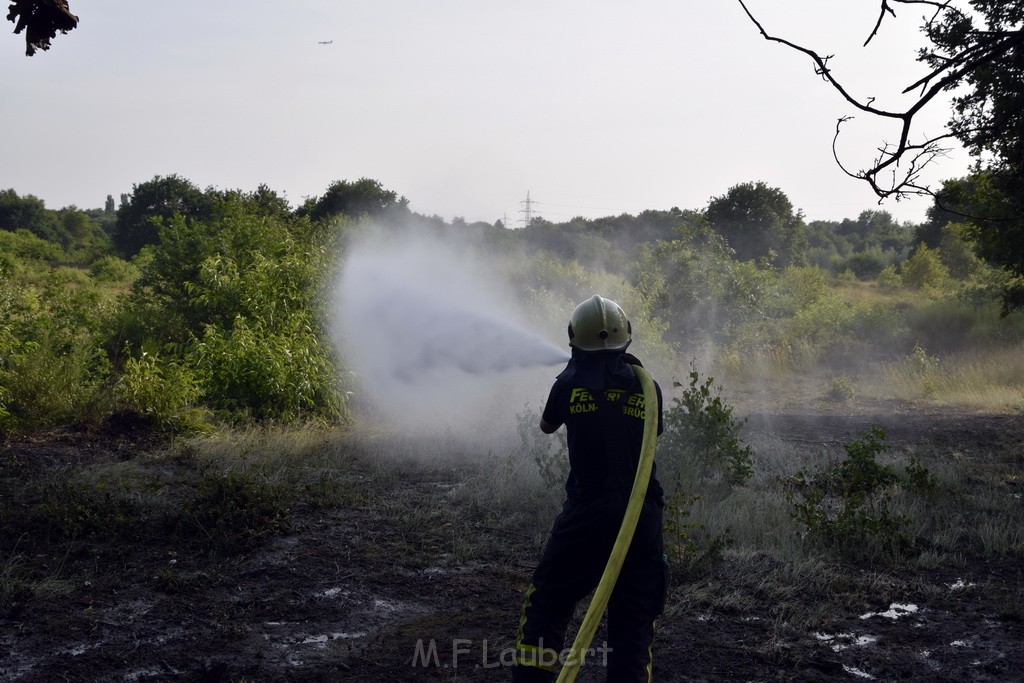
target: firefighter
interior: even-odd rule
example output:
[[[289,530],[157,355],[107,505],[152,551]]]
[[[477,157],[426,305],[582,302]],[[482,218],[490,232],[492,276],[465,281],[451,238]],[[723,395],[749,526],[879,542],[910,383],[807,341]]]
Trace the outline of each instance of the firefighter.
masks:
[[[595,295],[575,308],[568,327],[571,360],[555,380],[540,420],[540,429],[549,435],[565,424],[570,465],[564,505],[556,520],[525,597],[516,642],[516,662],[512,670],[513,682],[553,681],[560,667],[567,626],[577,604],[597,587],[624,516],[637,468],[647,410],[657,411],[658,433],[662,432],[661,391],[657,386],[658,406],[644,406],[643,392],[629,364],[641,364],[626,350],[631,341],[631,325],[619,304]],[[655,621],[664,606],[666,578],[662,525],[664,493],[653,471],[634,537],[608,605],[607,646],[592,649],[585,662],[605,664],[608,682],[650,681]]]

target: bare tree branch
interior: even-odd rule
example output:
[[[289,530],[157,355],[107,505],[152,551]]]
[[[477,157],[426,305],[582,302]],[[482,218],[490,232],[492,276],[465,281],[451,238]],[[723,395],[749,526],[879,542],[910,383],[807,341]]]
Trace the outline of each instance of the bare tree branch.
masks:
[[[900,121],[900,134],[896,144],[885,143],[880,147],[871,167],[855,172],[848,169],[839,158],[837,143],[843,124],[853,117],[847,116],[838,119],[832,146],[834,158],[842,171],[851,177],[867,182],[880,200],[891,197],[897,200],[913,195],[936,195],[931,189],[920,181],[922,170],[938,158],[950,152],[944,143],[963,134],[946,133],[930,137],[919,143],[911,143],[911,133],[915,116],[941,93],[959,84],[978,68],[995,63],[1021,44],[1022,36],[1019,32],[978,33],[978,41],[951,57],[936,56],[939,66],[904,90],[904,94],[919,88],[921,92],[916,101],[903,111],[891,111],[875,106],[874,96],[863,100],[854,97],[832,74],[828,64],[833,55],[823,57],[814,50],[768,33],[742,0],[737,1],[765,40],[780,44],[806,55],[814,62],[816,72],[839,93],[848,104],[861,111],[880,118]],[[896,17],[892,4],[924,5],[934,8],[936,13],[926,22],[925,30],[932,30],[941,14],[948,12],[964,15],[948,1],[926,0],[882,0],[878,18],[864,45],[868,44],[877,35],[886,14]]]
[[[862,46],[866,47],[876,35],[881,26],[882,23],[887,12],[895,18],[895,13],[889,5],[887,0],[882,0],[880,13],[874,27]]]

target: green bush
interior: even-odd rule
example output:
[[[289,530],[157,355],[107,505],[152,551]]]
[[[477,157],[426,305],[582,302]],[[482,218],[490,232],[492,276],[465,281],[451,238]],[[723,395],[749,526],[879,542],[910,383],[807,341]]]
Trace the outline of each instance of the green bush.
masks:
[[[104,384],[109,371],[109,362],[102,350],[89,339],[73,339],[66,343],[47,335],[39,341],[27,341],[10,348],[0,367],[0,432],[29,431],[78,421],[98,419],[109,411],[109,396]]]
[[[151,419],[158,427],[174,430],[200,426],[200,422],[193,408],[200,395],[199,385],[191,370],[180,361],[167,361],[154,354],[143,352],[137,357],[129,357],[124,363],[115,383],[115,399],[118,409],[135,412]]]
[[[713,378],[709,377],[702,382],[698,371],[692,370],[687,387],[674,381],[675,388],[683,387],[681,394],[672,399],[672,405],[664,411],[664,431],[659,441],[659,471],[664,480],[688,490],[705,480],[720,477],[730,484],[744,483],[753,473],[753,452],[750,447],[741,445],[739,434],[743,423],[732,417],[733,408],[725,403],[713,388]]]
[[[778,315],[790,315],[803,308],[810,306],[823,299],[829,297],[831,290],[827,273],[820,268],[813,266],[792,266],[785,269],[780,275],[776,286],[779,305],[774,313]]]
[[[237,411],[257,419],[272,419],[291,420],[305,418],[341,419],[344,415],[344,407],[332,364],[319,339],[308,330],[296,330],[291,333],[269,332],[253,326],[240,316],[231,329],[226,330],[214,325],[208,325],[202,337],[189,349],[188,359],[193,365],[205,399],[212,408]]]
[[[863,438],[852,440],[843,446],[848,456],[834,468],[812,476],[801,470],[787,482],[787,496],[792,517],[802,526],[804,543],[817,545],[855,559],[874,560],[894,560],[904,556],[913,549],[913,541],[907,531],[908,519],[891,511],[886,490],[917,486],[902,483],[893,467],[877,463],[876,457],[887,449],[885,430],[873,427]]]
[[[90,274],[95,280],[103,282],[129,282],[135,280],[140,274],[140,270],[131,263],[112,255],[108,255],[95,260],[90,266]]]
[[[942,261],[938,250],[930,248],[922,243],[917,248],[909,259],[902,264],[902,280],[904,285],[913,289],[924,290],[933,290],[941,288],[947,284],[950,276],[949,270]]]
[[[875,279],[887,265],[887,260],[881,249],[875,248],[852,254],[846,259],[845,267],[853,272],[858,279],[863,280]]]
[[[59,244],[54,243],[37,236],[25,229],[19,229],[13,232],[0,229],[0,253],[10,254],[21,259],[55,264],[66,260],[66,254]]]
[[[894,291],[902,288],[902,278],[897,271],[896,266],[886,266],[878,275],[877,281],[880,288],[887,291]]]
[[[209,222],[187,221],[179,217],[170,220],[160,229],[160,242],[146,248],[138,258],[144,268],[123,311],[118,344],[152,352],[160,348],[170,354],[168,360],[188,365],[201,390],[201,399],[208,407],[258,419],[343,419],[347,414],[332,353],[317,323],[322,307],[321,295],[333,270],[328,237],[303,223],[251,212],[242,204],[225,202]]]
[[[64,287],[71,285],[85,285],[88,281],[88,274],[84,271],[80,269],[67,266],[59,266],[50,271],[47,275],[46,282],[47,286]]]

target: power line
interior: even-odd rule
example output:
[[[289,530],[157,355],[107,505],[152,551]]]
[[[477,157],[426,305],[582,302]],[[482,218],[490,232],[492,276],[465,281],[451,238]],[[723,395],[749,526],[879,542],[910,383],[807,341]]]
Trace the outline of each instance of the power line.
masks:
[[[585,205],[570,205],[539,201],[540,200],[534,200],[534,204],[542,204],[545,206],[550,206],[566,208],[572,208],[589,209],[613,211],[617,211],[617,209],[610,207],[584,206]]]

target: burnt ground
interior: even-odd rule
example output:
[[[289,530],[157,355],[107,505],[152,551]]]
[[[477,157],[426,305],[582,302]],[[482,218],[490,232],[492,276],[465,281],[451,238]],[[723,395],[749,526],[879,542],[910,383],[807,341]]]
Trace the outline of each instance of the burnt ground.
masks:
[[[26,594],[10,591],[0,606],[0,679],[7,681],[502,681],[523,592],[539,550],[539,538],[465,519],[466,529],[486,537],[501,554],[459,553],[439,540],[447,531],[432,529],[425,544],[380,501],[414,501],[413,510],[450,505],[448,493],[459,481],[455,471],[417,471],[390,479],[378,496],[331,509],[294,505],[288,529],[241,548],[208,548],[144,538],[129,542],[98,537],[35,543],[4,519],[0,577],[7,581],[19,567],[53,588]],[[866,580],[876,591],[835,600],[835,607],[811,629],[796,628],[759,596],[757,580],[733,582],[771,568],[770,558],[730,558],[727,554],[720,564],[697,576],[676,576],[655,649],[655,679],[669,681],[830,680],[1019,680],[1024,667],[1020,561],[970,562],[959,568],[882,570],[849,566],[850,584]],[[904,414],[891,411],[883,415],[752,416],[746,429],[800,442],[842,442],[876,424],[886,427],[893,442],[971,445],[977,450],[1018,448],[1024,441],[1024,419],[1014,416]],[[82,465],[136,459],[162,446],[156,438],[128,423],[96,433],[65,430],[0,443],[0,495],[14,495],[24,482]],[[600,668],[585,668],[578,680],[602,680]],[[753,598],[731,602],[722,597],[731,591]],[[693,583],[708,587],[704,594],[682,590]]]

